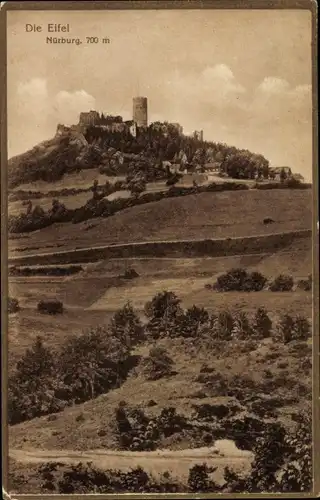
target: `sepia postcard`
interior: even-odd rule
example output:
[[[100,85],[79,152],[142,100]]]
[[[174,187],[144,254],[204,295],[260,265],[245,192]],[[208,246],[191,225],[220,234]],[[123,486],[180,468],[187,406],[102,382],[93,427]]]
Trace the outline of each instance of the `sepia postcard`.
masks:
[[[1,2],[1,143],[2,317],[2,429],[3,493],[4,499],[78,497],[171,498],[312,497],[320,495],[319,408],[319,310],[317,81],[316,32],[317,7],[314,1],[172,1],[48,2]]]

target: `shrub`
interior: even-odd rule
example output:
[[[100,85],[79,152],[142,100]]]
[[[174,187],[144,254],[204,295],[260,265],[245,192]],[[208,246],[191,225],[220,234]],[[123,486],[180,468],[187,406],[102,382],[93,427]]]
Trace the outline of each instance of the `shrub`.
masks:
[[[267,280],[261,273],[257,272],[248,273],[245,269],[239,268],[234,268],[228,272],[218,277],[216,284],[214,285],[214,289],[221,291],[261,291],[264,287],[267,282]]]
[[[213,327],[214,329],[214,336],[219,339],[224,340],[231,340],[234,326],[234,319],[232,315],[229,311],[221,311],[218,316],[216,320],[215,319]]]
[[[247,278],[247,274],[246,270],[239,268],[234,268],[228,272],[218,277],[215,285],[215,289],[222,291],[240,291],[243,289],[244,283]]]
[[[158,429],[159,433],[164,435],[166,437],[170,436],[177,433],[190,428],[186,418],[182,415],[177,414],[175,407],[166,407],[162,409],[160,414],[157,418],[155,423]]]
[[[219,405],[204,404],[200,405],[196,405],[195,407],[196,411],[196,418],[198,418],[207,421],[212,421],[212,419],[219,418],[217,419],[222,419],[228,416],[230,412],[230,410],[228,406],[221,404]]]
[[[307,280],[302,279],[298,281],[297,285],[297,289],[298,288],[305,291],[311,291],[312,289],[312,276],[310,273]]]
[[[195,337],[199,334],[199,329],[208,322],[209,318],[209,314],[204,308],[200,308],[196,306],[187,309],[185,313],[180,315],[179,320],[174,331],[177,335],[185,337]]]
[[[161,319],[165,317],[168,319],[177,316],[177,314],[182,312],[180,306],[181,301],[174,292],[165,291],[155,295],[151,301],[146,304],[145,309],[146,316],[152,319]]]
[[[310,337],[311,333],[311,325],[309,321],[305,317],[301,316],[297,316],[294,320],[293,331],[293,336],[295,340],[299,340],[301,341],[306,340]]]
[[[251,272],[253,273],[249,273],[247,279],[245,280],[244,287],[244,291],[253,291],[257,292],[263,290],[267,282],[267,278],[260,273],[258,272]]]
[[[235,317],[234,324],[232,334],[233,337],[237,339],[247,339],[251,337],[253,332],[248,318],[246,313],[245,312],[241,312]]]
[[[281,318],[277,326],[277,330],[276,334],[277,338],[285,343],[290,342],[294,340],[299,341],[305,341],[310,337],[311,333],[311,325],[308,319],[303,316],[299,316],[293,317],[285,313]]]
[[[157,380],[166,376],[172,374],[173,361],[164,348],[158,347],[154,347],[150,349],[148,357],[144,359],[143,364],[143,370],[145,375],[148,380]]]
[[[46,266],[40,267],[21,267],[11,266],[9,269],[9,276],[37,276],[41,275],[48,276],[63,276],[72,275],[83,271],[83,267],[79,265],[69,265],[71,266],[57,267]]]
[[[8,422],[12,425],[42,415],[58,412],[63,406],[56,395],[56,390],[59,386],[56,376],[56,360],[55,353],[49,348],[44,345],[41,338],[38,336],[31,348],[27,349],[24,355],[17,363],[15,372],[9,376],[8,385]]]
[[[47,314],[62,314],[63,312],[63,303],[58,300],[55,299],[51,300],[43,300],[38,303],[37,308],[39,312]]]
[[[126,279],[133,279],[139,277],[139,274],[133,269],[127,269],[124,274],[123,277]]]
[[[277,325],[276,335],[279,340],[285,343],[287,343],[293,340],[294,340],[294,318],[288,314],[284,314],[280,319],[280,320]]]
[[[268,315],[266,310],[264,308],[260,307],[261,308],[258,308],[255,314],[252,327],[255,334],[258,338],[265,338],[270,336],[271,335],[272,327],[272,321]]]
[[[114,337],[118,339],[129,348],[137,345],[142,342],[145,338],[144,330],[140,320],[130,303],[127,303],[123,308],[118,310],[114,315],[111,321],[110,328],[110,332]]]
[[[219,491],[219,487],[211,480],[209,474],[215,472],[216,468],[209,467],[205,464],[196,464],[190,468],[189,472],[188,481],[188,487],[191,492],[206,493],[210,492]]]
[[[270,288],[270,290],[274,292],[283,291],[291,291],[293,287],[294,282],[292,276],[286,275],[280,275],[271,283]]]
[[[10,314],[18,312],[20,309],[19,303],[17,299],[15,298],[9,297],[8,300],[8,313]]]

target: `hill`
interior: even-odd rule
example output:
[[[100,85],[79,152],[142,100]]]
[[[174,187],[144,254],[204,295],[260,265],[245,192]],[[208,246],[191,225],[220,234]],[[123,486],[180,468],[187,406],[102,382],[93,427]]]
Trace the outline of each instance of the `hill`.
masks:
[[[53,251],[59,245],[61,250],[88,247],[95,241],[102,245],[144,241],[182,240],[239,237],[299,230],[304,229],[311,229],[312,217],[312,203],[311,190],[275,190],[251,190],[214,193],[204,193],[164,199],[122,210],[111,217],[94,219],[77,224],[67,223],[59,223],[29,234],[23,239],[9,239],[9,255],[21,255],[21,252],[37,253],[49,249]],[[262,220],[267,217],[273,218],[274,222],[270,225],[265,225]]]
[[[22,184],[39,180],[50,182],[60,179],[66,173],[74,171],[77,167],[77,164],[81,154],[87,149],[87,144],[82,134],[74,132],[69,132],[61,135],[57,135],[51,139],[44,141],[25,153],[16,156],[8,160],[8,187],[12,189]]]
[[[69,127],[58,125],[56,136],[51,140],[45,141],[28,152],[13,158],[9,161],[9,183],[11,187],[41,179],[51,181],[58,180],[66,173],[79,168],[91,168],[95,166],[100,166],[104,172],[114,176],[120,171],[128,173],[130,161],[130,168],[144,173],[148,181],[153,180],[159,176],[159,165],[161,174],[163,160],[177,163],[183,160],[183,164],[203,165],[207,162],[214,162],[219,166],[223,165],[224,172],[231,177],[253,178],[257,175],[268,178],[269,168],[269,162],[262,156],[246,150],[242,150],[219,143],[209,142],[186,136],[180,133],[176,127],[167,123],[162,124],[158,123],[151,124],[146,129],[137,127],[137,134],[131,134],[130,129],[123,121],[121,117],[109,117],[108,123],[101,122],[99,126],[84,126],[80,124]],[[79,152],[85,153],[80,157]],[[116,159],[113,153],[118,155]]]
[[[273,343],[270,339],[257,343],[235,341],[223,346],[201,348],[191,339],[165,339],[149,344],[145,344],[136,350],[135,354],[145,356],[153,345],[161,346],[167,349],[174,362],[174,369],[176,373],[159,381],[148,381],[139,371],[133,371],[121,387],[88,402],[68,408],[52,417],[43,417],[9,427],[10,448],[25,450],[39,449],[48,450],[82,450],[117,449],[117,434],[115,428],[115,410],[120,401],[126,401],[130,407],[141,408],[150,416],[159,414],[162,409],[174,405],[177,412],[191,418],[194,411],[194,405],[208,404],[228,406],[238,402],[233,396],[226,396],[217,381],[220,377],[228,383],[230,387],[236,382],[243,391],[243,399],[236,412],[240,416],[251,415],[250,406],[255,401],[267,400],[272,394],[278,419],[290,427],[291,423],[291,415],[311,404],[311,364],[303,364],[311,355],[311,345],[291,343],[286,345]],[[194,439],[185,435],[184,439],[173,436],[161,442],[161,447],[174,450],[195,447]],[[218,385],[206,385],[205,381],[211,374]],[[267,382],[272,389],[267,393],[265,389]],[[287,387],[289,383],[292,388],[289,396]],[[203,366],[209,366],[208,371]]]

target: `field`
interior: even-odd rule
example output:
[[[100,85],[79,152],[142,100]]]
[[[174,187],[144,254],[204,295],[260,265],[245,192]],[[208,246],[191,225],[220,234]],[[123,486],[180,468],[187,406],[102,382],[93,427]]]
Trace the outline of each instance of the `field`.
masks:
[[[39,191],[43,193],[46,193],[50,191],[58,191],[63,189],[80,188],[84,189],[92,186],[94,180],[98,180],[99,184],[104,184],[107,180],[110,182],[122,181],[126,178],[122,176],[113,177],[100,174],[98,168],[94,168],[90,169],[86,169],[79,172],[66,175],[58,181],[52,182],[49,183],[41,180],[33,183],[21,184],[12,191],[17,191],[21,190],[28,191]]]
[[[78,224],[57,224],[29,234],[27,238],[9,240],[9,251],[12,257],[17,250],[40,250],[49,246],[53,249],[57,243],[64,249],[71,249],[91,246],[93,242],[100,245],[107,244],[126,243],[134,241],[198,239],[250,236],[311,228],[312,199],[310,190],[274,190],[266,191],[250,190],[236,192],[206,193],[162,200],[124,210],[107,219],[94,219]],[[271,225],[264,225],[262,220],[270,216],[275,222]]]

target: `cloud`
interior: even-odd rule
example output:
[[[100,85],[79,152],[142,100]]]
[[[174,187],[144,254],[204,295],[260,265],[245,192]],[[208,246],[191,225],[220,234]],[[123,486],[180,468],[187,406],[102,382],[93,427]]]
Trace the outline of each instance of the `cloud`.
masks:
[[[84,90],[79,90],[71,91],[61,90],[56,93],[51,90],[47,80],[42,78],[33,78],[23,82],[19,82],[14,91],[14,98],[8,106],[8,150],[9,156],[16,155],[32,147],[36,144],[51,137],[55,134],[57,123],[63,123],[67,125],[77,123],[80,111],[87,111],[96,107],[96,103],[95,98]]]
[[[17,91],[18,96],[20,96],[24,99],[28,97],[35,98],[45,98],[48,94],[47,83],[45,79],[38,78],[34,78],[26,82],[21,82],[18,84]]]
[[[254,117],[256,121],[260,120],[261,124],[266,122],[274,124],[279,123],[282,127],[293,122],[307,122],[311,120],[312,98],[311,85],[303,85],[293,86],[286,80],[274,77],[267,77],[257,86],[248,110],[251,117]]]
[[[285,93],[287,92],[290,86],[288,82],[285,80],[280,78],[272,77],[267,77],[258,85],[257,89],[258,93],[259,91],[268,95],[275,95]]]
[[[166,81],[167,90],[166,95],[184,102],[189,101],[188,104],[192,106],[195,103],[208,105],[207,104],[213,105],[219,108],[223,107],[232,103],[236,106],[236,101],[240,96],[246,92],[245,88],[237,81],[231,69],[226,64],[217,64],[217,65],[205,67],[201,73],[196,73],[182,74],[177,71],[170,77]]]
[[[80,111],[85,111],[94,110],[96,107],[96,102],[95,98],[84,90],[79,90],[72,92],[62,90],[55,95],[53,103],[53,109],[58,121],[63,123],[69,125],[76,123],[78,119]]]
[[[246,91],[244,87],[237,81],[231,69],[227,65],[223,64],[219,64],[212,67],[206,67],[205,69],[200,77],[200,86],[202,81],[203,88],[215,92],[215,96],[217,97],[216,91],[218,92],[218,96],[228,98],[232,97],[235,95],[244,94]]]

